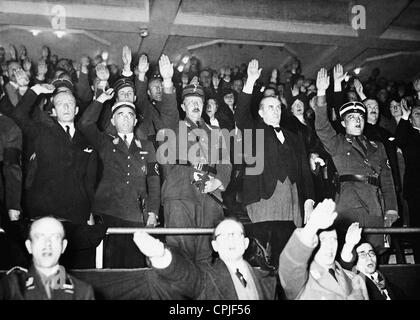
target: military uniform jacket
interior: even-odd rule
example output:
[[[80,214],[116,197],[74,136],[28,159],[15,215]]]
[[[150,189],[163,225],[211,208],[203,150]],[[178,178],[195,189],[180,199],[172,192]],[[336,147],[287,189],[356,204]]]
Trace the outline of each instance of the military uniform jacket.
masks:
[[[29,88],[22,99],[14,109],[10,112],[10,116],[21,129],[31,154],[25,183],[26,195],[26,209],[31,217],[43,216],[52,214],[75,223],[85,224],[89,217],[91,204],[96,176],[97,155],[93,150],[84,136],[77,129],[71,141],[66,133],[59,123],[52,119],[48,121],[35,121],[30,118],[30,112],[38,96]]]
[[[175,96],[171,102],[172,108],[161,109],[161,114],[165,119],[169,119],[166,113],[170,112],[172,116],[171,121],[165,121],[166,128],[158,132],[157,139],[161,140],[166,139],[160,146],[157,153],[157,159],[160,164],[165,164],[166,178],[162,188],[162,201],[173,200],[188,200],[200,203],[200,197],[206,195],[199,192],[198,188],[192,184],[194,172],[200,172],[190,166],[178,165],[173,163],[186,163],[190,162],[194,165],[201,164],[208,164],[216,169],[217,174],[210,174],[221,181],[224,188],[226,188],[230,180],[230,175],[232,167],[226,148],[226,144],[220,129],[207,125],[202,118],[198,124],[194,123],[187,118],[183,121],[179,121],[179,114],[177,108]],[[221,196],[220,188],[213,192],[220,200]],[[163,98],[166,99],[167,94],[163,93]]]
[[[96,190],[93,207],[93,212],[113,216],[131,222],[144,223],[148,212],[158,213],[160,201],[160,185],[158,165],[156,160],[154,147],[150,141],[133,138],[129,148],[119,136],[113,136],[99,131],[96,123],[103,105],[97,101],[93,101],[84,114],[78,124],[80,129],[92,145],[98,152],[103,164],[103,176]]]
[[[56,289],[51,289],[51,299],[48,299],[47,293],[40,276],[33,266],[28,270],[18,267],[9,270],[0,283],[0,300],[94,300],[94,294],[92,286],[79,280],[67,273],[65,275],[65,282]]]
[[[300,241],[298,233],[303,229],[296,229],[280,255],[278,272],[281,283],[287,299],[306,300],[369,300],[366,285],[362,277],[350,271],[344,269],[335,261],[336,275],[337,280],[334,279],[332,275],[315,261],[310,261],[313,251],[317,246],[318,240],[314,243],[312,247],[308,247]]]
[[[367,154],[363,156],[363,151],[356,141],[354,136],[339,134],[333,129],[327,117],[327,110],[325,101],[319,101],[323,97],[318,97],[317,103],[315,124],[316,132],[326,149],[333,159],[339,175],[369,175],[378,177],[380,181],[380,189],[368,183],[347,181],[341,183],[340,189],[340,193],[337,199],[337,212],[355,209],[360,209],[373,216],[382,217],[387,210],[397,210],[397,202],[392,174],[388,159],[383,144],[379,142],[370,141],[362,135],[367,147]]]

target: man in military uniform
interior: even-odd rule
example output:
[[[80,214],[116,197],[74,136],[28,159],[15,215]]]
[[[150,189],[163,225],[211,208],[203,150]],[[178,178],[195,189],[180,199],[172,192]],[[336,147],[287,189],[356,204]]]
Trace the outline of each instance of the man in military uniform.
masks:
[[[18,267],[9,270],[0,283],[0,300],[94,300],[93,288],[89,285],[68,274],[63,266],[59,265],[59,259],[61,255],[65,250],[67,245],[63,225],[56,219],[52,217],[44,217],[34,221],[30,227],[29,236],[25,243],[27,250],[32,256],[32,264],[29,270]]]
[[[160,131],[157,136],[157,141],[163,141],[164,136],[168,136],[168,141],[159,147],[157,154],[158,161],[166,166],[166,178],[162,188],[162,200],[164,207],[165,227],[215,227],[224,216],[221,200],[221,191],[225,190],[229,182],[231,167],[222,134],[218,129],[214,129],[207,125],[201,117],[204,101],[204,92],[202,86],[195,84],[190,84],[185,87],[182,93],[182,107],[186,114],[185,121],[179,121],[179,114],[177,114],[168,130]],[[166,236],[167,243],[177,246],[187,252],[191,258],[197,261],[209,261],[211,257],[210,236],[177,236]],[[168,157],[164,156],[168,150]],[[177,108],[175,103],[173,111]]]
[[[329,85],[329,78],[325,69],[321,69],[318,73],[317,82],[318,95],[317,100],[315,127],[318,135],[328,152],[332,157],[339,175],[340,191],[336,198],[338,215],[337,223],[343,233],[339,234],[341,242],[345,234],[345,231],[352,222],[359,222],[361,227],[389,227],[398,218],[396,197],[392,175],[388,159],[382,143],[370,141],[362,134],[365,125],[366,109],[361,102],[349,102],[342,105],[339,111],[342,126],[347,130],[345,135],[337,134],[332,127],[328,119],[325,92]],[[369,241],[377,247],[383,246],[382,235],[369,236]]]

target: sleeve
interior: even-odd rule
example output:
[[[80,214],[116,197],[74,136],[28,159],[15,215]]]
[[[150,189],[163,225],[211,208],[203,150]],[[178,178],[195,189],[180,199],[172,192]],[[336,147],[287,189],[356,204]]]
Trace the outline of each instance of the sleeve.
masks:
[[[216,169],[217,171],[216,178],[220,180],[222,183],[223,190],[227,190],[226,189],[230,181],[232,166],[230,159],[229,160],[230,157],[223,134],[222,134],[219,129],[219,141],[220,139],[219,146],[220,158],[218,158],[222,160],[220,162],[216,164]]]
[[[254,126],[254,121],[251,114],[251,102],[252,96],[253,95],[242,92],[240,94],[239,92],[237,106],[234,116],[235,118],[235,122],[237,126],[240,130],[249,129],[253,128]]]
[[[378,147],[380,148],[381,156],[381,165],[380,163],[382,169],[380,173],[380,177],[381,191],[382,191],[385,204],[385,212],[388,210],[394,210],[398,211],[397,201],[392,173],[389,161],[383,145],[382,143],[378,143]]]
[[[78,80],[75,84],[75,87],[77,95],[81,101],[82,105],[86,106],[87,105],[92,101],[93,97],[93,93],[89,84],[88,74],[86,74],[82,72],[80,72]],[[83,111],[85,110],[81,110],[81,114]]]
[[[101,151],[103,147],[106,140],[106,134],[102,132],[98,129],[97,122],[102,109],[103,104],[97,101],[95,99],[88,107],[77,124],[78,129],[83,133],[90,144],[99,152]]]
[[[401,119],[397,126],[395,134],[396,142],[397,146],[403,149],[407,146],[409,132],[410,124],[408,120]]]
[[[135,86],[136,100],[135,104],[138,117],[141,121],[140,126],[139,124],[139,129],[146,137],[155,133],[152,130],[153,126],[152,125],[154,107],[149,100],[147,93],[147,81],[140,81],[136,76],[135,82]]]
[[[318,96],[315,111],[315,126],[316,132],[319,138],[323,144],[327,152],[333,157],[336,153],[340,142],[340,138],[339,136],[330,123],[328,118],[327,111],[326,96]]]
[[[154,148],[151,142],[147,141],[148,160],[147,181],[147,185],[148,195],[146,205],[146,209],[147,213],[149,212],[153,212],[157,215],[159,213],[160,201],[160,182],[159,165],[156,160],[156,156]]]
[[[162,127],[156,129],[158,130],[166,128],[169,128],[176,131],[179,123],[179,114],[177,104],[175,88],[172,93],[167,93],[163,92],[162,101],[157,103],[157,107],[160,112],[160,118]]]
[[[298,233],[303,229],[296,229],[293,233],[280,255],[279,260],[279,266],[278,271],[281,284],[288,300],[292,300],[297,298],[299,294],[305,287],[309,277],[309,261],[313,251],[315,249],[316,245],[312,247],[308,247],[301,242]]]
[[[5,200],[7,209],[21,210],[20,201],[21,201],[22,183],[21,157],[22,145],[22,136],[21,131],[14,123],[7,132],[7,136],[3,159],[3,173],[5,185]]]
[[[38,132],[38,127],[34,121],[30,119],[30,113],[38,97],[34,91],[30,89],[28,89],[25,94],[17,105],[15,109],[11,112],[10,116],[16,123],[21,129],[23,134],[33,137],[37,136]]]

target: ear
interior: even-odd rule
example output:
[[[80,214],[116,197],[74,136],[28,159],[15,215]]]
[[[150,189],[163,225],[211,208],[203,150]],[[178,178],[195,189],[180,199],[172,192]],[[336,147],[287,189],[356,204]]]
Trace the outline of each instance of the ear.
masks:
[[[27,239],[25,242],[25,244],[27,251],[31,254],[32,254],[31,241],[32,240]]]
[[[112,125],[115,126],[114,118],[112,117],[110,120]]]
[[[149,89],[148,88],[147,93],[150,97],[150,95],[151,93]]]
[[[63,254],[66,248],[68,243],[67,239],[63,239],[62,244],[62,252],[61,253]]]
[[[263,114],[261,107],[258,112],[259,115],[262,119],[263,117],[262,113]]]
[[[343,121],[345,120],[341,121],[341,124],[344,128],[345,126],[345,121]]]
[[[138,121],[139,120],[135,119],[134,124],[135,127],[136,125]]]
[[[211,243],[212,247],[215,252],[218,252],[218,246],[216,241],[214,240],[212,240]]]
[[[57,117],[57,115],[55,107],[53,107],[52,110],[52,114],[50,114],[54,117]]]
[[[183,103],[181,105],[182,110],[185,112],[185,107]]]
[[[79,111],[79,107],[77,106],[76,105],[75,111],[75,115],[77,115]]]
[[[133,98],[134,100],[133,99],[134,103],[137,99],[137,96],[135,94]]]
[[[245,237],[244,240],[244,244],[245,250],[248,248],[249,244],[249,238]]]

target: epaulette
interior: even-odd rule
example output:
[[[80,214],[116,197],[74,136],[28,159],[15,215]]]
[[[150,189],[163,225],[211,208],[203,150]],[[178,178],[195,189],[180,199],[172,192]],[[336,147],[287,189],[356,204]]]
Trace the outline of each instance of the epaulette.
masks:
[[[16,266],[12,268],[5,273],[8,275],[14,271],[21,271],[27,273],[28,273],[28,269],[23,268],[19,266]]]

